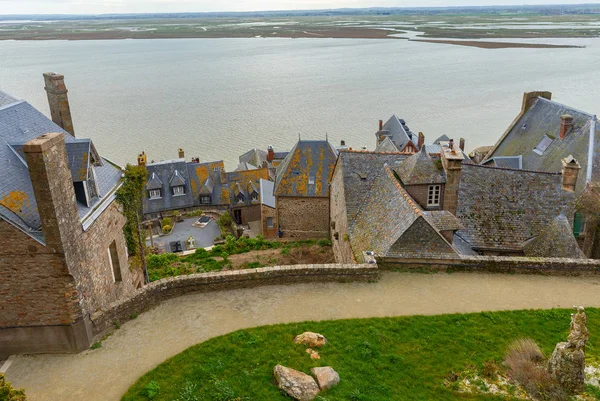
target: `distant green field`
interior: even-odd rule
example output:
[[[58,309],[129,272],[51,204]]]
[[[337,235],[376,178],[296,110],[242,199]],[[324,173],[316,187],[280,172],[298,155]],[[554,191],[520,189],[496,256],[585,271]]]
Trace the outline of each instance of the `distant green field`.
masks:
[[[234,37],[309,37],[394,38],[387,35],[411,31],[422,32],[423,37],[431,38],[468,39],[499,38],[563,38],[600,36],[600,14],[547,15],[532,13],[467,13],[462,14],[408,15],[395,14],[387,15],[295,16],[281,17],[159,18],[43,21],[4,23],[0,25],[0,39],[34,40],[68,39],[73,40],[143,38],[211,38]]]

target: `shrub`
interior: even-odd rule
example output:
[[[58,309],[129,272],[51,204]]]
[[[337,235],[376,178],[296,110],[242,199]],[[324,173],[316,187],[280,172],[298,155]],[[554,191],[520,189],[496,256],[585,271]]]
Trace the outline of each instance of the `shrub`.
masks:
[[[148,399],[152,400],[153,399],[159,394],[160,390],[160,386],[157,382],[153,381],[151,381],[145,386],[144,387],[142,392]]]
[[[317,243],[318,245],[323,247],[332,246],[331,240],[327,239],[320,239],[322,240],[318,240]]]
[[[527,392],[531,396],[535,399],[542,400],[566,401],[570,398],[561,387],[550,375],[545,368],[544,355],[536,343],[530,339],[518,339],[510,345],[506,354],[504,362],[507,367],[507,372],[510,378],[522,386]]]
[[[5,375],[2,373],[0,373],[0,400],[5,401],[26,401],[26,397],[23,389],[18,390],[13,388],[12,384],[5,380]]]
[[[165,218],[161,220],[161,225],[163,228],[163,230],[165,226],[169,226],[172,227],[173,223],[171,218]]]
[[[189,217],[199,217],[203,215],[205,213],[201,210],[197,210],[195,211],[194,211],[186,213],[186,216]]]
[[[206,257],[209,255],[209,252],[203,248],[199,248],[195,250],[194,254],[201,258]]]
[[[155,269],[164,268],[168,266],[172,263],[178,260],[178,256],[172,253],[166,253],[157,255],[151,254],[147,256],[147,269]]]
[[[163,225],[162,227],[162,231],[164,234],[168,234],[171,230],[172,226],[168,225]]]
[[[230,213],[226,212],[220,216],[217,222],[221,230],[222,236],[225,237],[229,235],[233,232],[233,219]]]

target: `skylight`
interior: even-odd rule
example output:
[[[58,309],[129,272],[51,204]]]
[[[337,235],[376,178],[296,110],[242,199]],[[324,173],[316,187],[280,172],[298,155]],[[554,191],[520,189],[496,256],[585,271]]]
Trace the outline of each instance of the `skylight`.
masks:
[[[552,143],[553,139],[546,135],[542,139],[536,146],[533,150],[536,154],[542,155],[544,152],[549,146]]]

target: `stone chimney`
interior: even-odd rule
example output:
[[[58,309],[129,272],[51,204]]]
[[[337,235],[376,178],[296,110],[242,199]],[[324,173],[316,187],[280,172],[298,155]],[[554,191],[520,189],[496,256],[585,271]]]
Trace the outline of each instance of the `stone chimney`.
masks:
[[[465,140],[464,138],[460,138],[459,142],[459,146],[460,150],[464,153],[465,147]]]
[[[552,93],[547,91],[534,91],[532,92],[528,92],[524,93],[523,98],[522,105],[521,114],[524,114],[533,104],[538,97],[544,98],[550,101],[552,97]]]
[[[178,156],[180,159],[184,159],[185,158],[185,154],[183,148],[179,148],[178,151]]]
[[[573,124],[573,118],[570,114],[565,114],[560,116],[561,123],[559,136],[561,140],[565,138],[567,134],[571,132]]]
[[[423,133],[424,132],[419,132],[418,137],[418,149],[416,150],[421,150],[424,145],[425,137]]]
[[[346,146],[345,140],[341,140],[340,142],[340,146]]]
[[[575,191],[578,177],[579,171],[581,167],[577,160],[571,155],[567,157],[562,159],[562,189],[566,191],[573,192]]]
[[[138,166],[146,166],[147,162],[147,156],[145,153],[145,151],[143,151],[137,156]]]
[[[274,160],[275,154],[273,147],[270,144],[268,147],[267,156],[267,160],[268,162],[272,162]]]
[[[81,224],[79,218],[71,172],[67,156],[63,133],[48,133],[26,143],[23,147],[27,163],[45,239],[46,246],[55,253],[65,253],[65,244],[70,254],[76,251],[81,231]]]
[[[379,131],[383,130],[383,120],[379,120],[378,125],[379,129],[378,129]]]
[[[64,75],[53,73],[44,73],[45,87],[47,94],[52,121],[75,137],[68,98],[67,94],[68,92],[64,82]]]
[[[460,181],[460,175],[462,168],[462,163],[464,159],[463,153],[452,139],[448,142],[442,142],[441,157],[443,167],[446,175],[446,179],[443,203],[443,209],[455,215],[456,215],[458,197],[458,193]]]

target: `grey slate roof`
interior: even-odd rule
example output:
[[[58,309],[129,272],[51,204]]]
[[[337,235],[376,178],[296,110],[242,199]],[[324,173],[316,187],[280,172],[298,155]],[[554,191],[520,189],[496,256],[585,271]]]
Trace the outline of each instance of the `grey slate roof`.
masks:
[[[240,162],[236,168],[235,171],[241,171],[254,170],[258,168],[254,165],[247,162]]]
[[[441,184],[446,182],[441,163],[436,164],[424,147],[420,151],[407,158],[400,166],[395,169],[401,180],[404,185],[435,184]]]
[[[556,216],[563,212],[567,215],[573,215],[574,194],[563,190],[561,174],[504,169],[464,163],[462,167],[456,216],[465,228],[456,233],[475,250],[482,249],[520,252],[524,242],[540,234]]]
[[[588,168],[588,153],[592,115],[544,98],[539,97],[525,113],[505,135],[501,138],[487,157],[506,156],[517,156],[522,155],[522,168],[526,170],[553,172],[560,172],[562,167],[561,159],[571,155],[579,162],[582,168],[579,174],[576,191],[579,192],[584,189],[586,180],[586,172]],[[596,124],[594,140],[594,154],[592,175],[594,180],[600,176],[600,124]],[[560,116],[564,114],[569,114],[574,117],[572,130],[562,141],[559,137],[561,123]],[[547,149],[540,155],[533,150],[545,136],[553,139]]]
[[[441,142],[446,142],[450,141],[450,139],[447,135],[443,134],[432,143],[435,145],[440,145]]]
[[[161,198],[157,199],[149,199],[146,195],[143,199],[143,207],[144,213],[157,213],[164,210],[170,210],[191,207],[194,203],[192,192],[187,184],[189,182],[188,175],[188,170],[185,159],[176,160],[147,164],[148,180],[146,184],[146,190],[155,189],[161,189]],[[185,186],[185,194],[173,195],[172,187],[181,185]]]
[[[388,135],[382,141],[378,141],[377,145],[375,149],[375,152],[400,152],[400,150],[393,142]]]
[[[524,252],[526,256],[537,257],[551,257],[574,258],[585,258],[585,256],[574,238],[572,228],[564,214],[560,214],[535,238],[528,242],[524,247]]]
[[[239,157],[240,164],[245,163],[249,164],[255,167],[262,167],[263,161],[267,161],[267,152],[263,150],[257,149],[251,149]]]
[[[276,208],[275,198],[273,193],[274,189],[274,182],[269,180],[260,179],[260,196],[261,204],[272,208]]]
[[[148,190],[158,189],[162,189],[163,185],[163,183],[159,178],[159,176],[156,171],[153,171],[148,174],[148,180],[145,187]]]
[[[440,231],[456,231],[464,228],[459,219],[448,211],[442,210],[437,211],[424,211],[423,213],[432,225],[436,227]]]
[[[418,205],[402,187],[388,166],[385,166],[377,176],[368,196],[357,215],[355,223],[349,227],[350,243],[354,252],[359,255],[362,251],[374,251],[379,257],[400,258],[408,259],[415,258],[454,258],[458,256],[455,250],[431,224],[426,218]]]
[[[171,187],[180,186],[185,186],[186,184],[186,180],[183,175],[187,175],[186,172],[187,172],[187,168],[185,168],[181,173],[176,169],[172,175],[170,181],[170,185]]]
[[[481,164],[493,167],[497,167],[513,169],[522,169],[522,156],[520,155],[518,156],[496,156],[486,160]]]
[[[418,137],[410,129],[406,124],[404,120],[400,119],[395,115],[391,115],[393,116],[383,125],[382,130],[377,132],[376,135],[378,142],[381,135],[389,137],[398,150],[402,151],[409,142],[412,142],[416,146],[418,142]]]
[[[18,150],[24,143],[48,132],[60,132],[64,134],[68,154],[71,166],[71,172],[74,177],[79,177],[79,170],[76,166],[85,166],[83,153],[79,149],[89,149],[93,147],[90,140],[76,139],[58,126],[28,103],[23,101],[17,101],[9,95],[0,90],[0,217],[6,220],[37,240],[43,243],[40,218],[37,209],[37,205],[25,160]],[[78,202],[79,215],[82,219],[89,215],[95,207],[118,187],[122,173],[120,168],[104,159],[100,159],[100,165],[95,167],[97,184],[102,198],[94,200],[89,208]]]
[[[275,184],[275,196],[282,196],[305,197],[329,197],[329,183],[337,157],[337,152],[334,148],[328,141],[318,140],[301,140],[296,144],[283,161],[277,168]],[[313,179],[315,183],[311,183]]]

